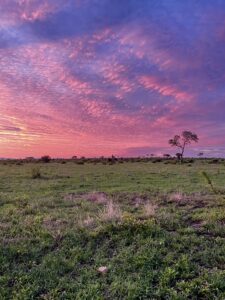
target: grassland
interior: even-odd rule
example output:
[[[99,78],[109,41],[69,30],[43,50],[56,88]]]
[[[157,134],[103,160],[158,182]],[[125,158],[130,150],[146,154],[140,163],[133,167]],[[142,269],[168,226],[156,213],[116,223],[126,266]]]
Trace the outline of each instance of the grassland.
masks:
[[[92,163],[78,164],[74,161],[42,163],[22,163],[0,162],[0,299],[178,299],[225,299],[225,161],[210,164],[208,160],[197,160],[192,163],[182,165],[163,162],[129,162],[112,164]],[[202,170],[208,174],[215,187],[214,192],[201,174]],[[98,267],[106,266],[106,272],[99,272]],[[40,173],[40,178],[33,179],[35,173]]]

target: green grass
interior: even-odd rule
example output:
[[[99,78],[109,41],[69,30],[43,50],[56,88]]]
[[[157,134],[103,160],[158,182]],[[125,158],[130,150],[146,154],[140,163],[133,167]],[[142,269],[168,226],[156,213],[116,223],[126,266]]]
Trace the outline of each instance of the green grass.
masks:
[[[210,164],[205,160],[197,160],[190,165],[139,162],[108,165],[88,163],[80,165],[70,161],[63,164],[55,162],[47,163],[24,163],[20,165],[0,162],[0,299],[177,299],[225,299],[225,163]],[[219,193],[215,194],[201,173],[205,171]],[[100,274],[97,269],[105,265],[109,271],[105,274]],[[40,171],[40,178],[33,178],[33,170]]]

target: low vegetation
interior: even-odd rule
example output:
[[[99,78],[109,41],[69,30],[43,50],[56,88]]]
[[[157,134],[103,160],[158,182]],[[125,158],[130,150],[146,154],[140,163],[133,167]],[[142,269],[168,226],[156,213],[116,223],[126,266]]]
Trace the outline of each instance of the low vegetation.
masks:
[[[75,157],[71,160],[51,160],[47,163],[39,160],[1,161],[0,166],[0,299],[171,299],[225,299],[225,162],[221,159],[214,163],[204,158],[194,159],[183,159],[182,165],[172,158],[166,157],[154,162],[155,158],[114,158],[89,159]]]
[[[31,171],[31,178],[34,179],[41,178],[41,172],[39,167],[33,167]]]

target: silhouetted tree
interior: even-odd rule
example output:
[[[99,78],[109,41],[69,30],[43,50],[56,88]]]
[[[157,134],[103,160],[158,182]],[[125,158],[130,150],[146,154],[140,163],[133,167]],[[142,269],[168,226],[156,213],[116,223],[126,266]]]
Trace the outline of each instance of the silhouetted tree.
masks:
[[[181,162],[183,158],[186,145],[190,144],[193,142],[198,142],[199,138],[198,138],[197,134],[194,133],[190,131],[183,131],[181,135],[175,135],[174,138],[173,138],[168,141],[171,146],[173,146],[177,147],[181,149],[181,152],[176,154],[177,157]]]
[[[199,152],[198,155],[200,157],[201,157],[205,154],[203,152]]]
[[[181,161],[182,157],[181,153],[176,153],[176,156],[179,161],[180,159]]]

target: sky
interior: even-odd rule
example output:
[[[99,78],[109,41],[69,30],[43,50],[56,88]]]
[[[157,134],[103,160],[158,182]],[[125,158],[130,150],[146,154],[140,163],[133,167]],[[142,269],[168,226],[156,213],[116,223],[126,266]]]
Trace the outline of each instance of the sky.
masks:
[[[198,134],[199,142],[190,146],[187,150],[187,155],[196,155],[201,151],[207,156],[225,156],[225,0],[54,0],[0,0],[0,157],[12,157],[19,158],[29,156],[39,157],[46,154],[56,157],[116,155],[123,156],[132,156],[169,153],[173,154],[178,151],[168,146],[168,140],[186,129]]]

